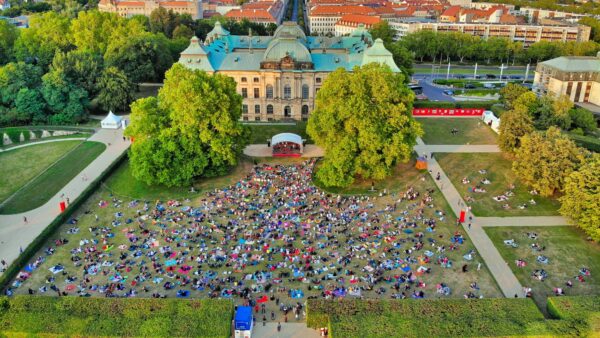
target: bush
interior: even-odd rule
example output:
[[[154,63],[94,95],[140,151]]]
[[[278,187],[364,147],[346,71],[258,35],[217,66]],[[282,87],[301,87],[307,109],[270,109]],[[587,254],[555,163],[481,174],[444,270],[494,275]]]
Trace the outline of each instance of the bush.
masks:
[[[600,139],[597,138],[592,136],[588,136],[578,135],[574,133],[567,133],[570,139],[574,141],[578,146],[582,147],[594,152],[600,152]]]
[[[0,297],[0,334],[9,332],[13,335],[103,336],[204,337],[230,337],[233,312],[233,303],[228,300],[216,300],[212,299],[198,300],[176,299],[136,299],[32,296],[16,296],[12,298]]]

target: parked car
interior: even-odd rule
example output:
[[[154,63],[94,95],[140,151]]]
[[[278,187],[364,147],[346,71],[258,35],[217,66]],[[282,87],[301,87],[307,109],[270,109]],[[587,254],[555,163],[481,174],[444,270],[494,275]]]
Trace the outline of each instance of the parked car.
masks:
[[[495,84],[493,83],[485,83],[483,84],[484,88],[491,89],[495,88]]]
[[[475,79],[480,79],[483,77],[480,75],[475,75]]]
[[[450,96],[454,95],[454,92],[451,90],[445,90],[444,89],[443,94]]]
[[[467,76],[460,74],[454,76],[459,79],[463,79]]]
[[[510,79],[522,79],[522,76],[518,75],[512,75],[511,74]]]
[[[487,79],[496,79],[496,75],[492,74],[487,74],[485,75]]]
[[[469,83],[468,83],[464,85],[464,88],[467,89],[474,89],[476,88],[475,84]]]

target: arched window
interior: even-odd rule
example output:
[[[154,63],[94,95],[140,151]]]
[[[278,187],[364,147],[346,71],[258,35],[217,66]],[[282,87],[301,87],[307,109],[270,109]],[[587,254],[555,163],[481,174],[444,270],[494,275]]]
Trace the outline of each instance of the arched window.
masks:
[[[306,84],[305,83],[302,87],[302,99],[309,99],[309,86]]]
[[[271,85],[267,85],[266,90],[266,95],[267,99],[272,99],[273,97],[273,86]]]
[[[269,105],[271,104],[267,105],[266,110],[267,108],[267,114],[273,114],[273,105]]]
[[[291,86],[289,85],[285,85],[284,88],[284,99],[291,99]]]
[[[301,114],[304,115],[308,115],[309,111],[309,109],[308,105],[303,105],[301,110]]]
[[[284,117],[287,118],[291,118],[292,114],[292,111],[290,106],[285,106],[284,109]]]

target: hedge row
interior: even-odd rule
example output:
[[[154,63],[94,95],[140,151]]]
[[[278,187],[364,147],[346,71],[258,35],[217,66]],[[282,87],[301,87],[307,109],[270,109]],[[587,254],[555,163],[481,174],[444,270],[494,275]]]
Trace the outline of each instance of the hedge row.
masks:
[[[596,138],[592,136],[584,136],[571,133],[568,133],[569,137],[579,146],[587,149],[594,152],[600,152],[600,139]]]
[[[23,134],[24,138],[24,142],[30,141],[31,136],[30,132],[33,132],[36,138],[41,138],[44,129],[52,133],[54,131],[74,131],[88,133],[93,133],[95,132],[93,128],[77,127],[71,127],[67,126],[63,127],[57,126],[32,126],[30,127],[14,127],[0,128],[0,146],[4,145],[3,136],[6,133],[9,137],[12,143],[20,143],[20,135]]]
[[[116,170],[123,160],[127,158],[127,152],[124,152],[121,156],[114,161],[110,166],[85,189],[80,196],[71,202],[65,211],[60,214],[37,236],[7,269],[0,277],[0,292],[9,287],[11,280],[15,278],[19,272],[39,251],[60,226],[67,222],[72,215],[98,188],[103,180]]]
[[[457,102],[453,102],[431,101],[425,100],[423,101],[416,101],[412,104],[414,108],[477,108],[490,109],[493,105],[498,103],[498,101],[471,101]]]
[[[233,312],[233,303],[228,300],[205,299],[201,300],[175,299],[96,298],[29,296],[17,296],[9,298],[0,297],[0,332],[10,336],[20,335],[103,336],[142,336],[165,337],[230,337]]]
[[[521,336],[540,335],[555,336],[559,335],[580,336],[588,335],[600,326],[600,297],[561,297],[548,306],[550,312],[558,313],[559,320],[546,320],[531,299],[432,300],[343,300],[339,301],[309,300],[307,306],[307,325],[313,328],[330,327],[330,337],[393,337],[397,336],[410,337],[495,336]],[[566,308],[570,308],[568,314],[564,314]]]

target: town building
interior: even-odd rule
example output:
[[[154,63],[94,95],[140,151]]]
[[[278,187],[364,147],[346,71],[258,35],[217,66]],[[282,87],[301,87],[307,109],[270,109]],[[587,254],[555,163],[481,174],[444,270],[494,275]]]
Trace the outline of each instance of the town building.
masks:
[[[131,0],[100,0],[98,7],[100,11],[116,13],[123,17],[130,17],[136,15],[150,16],[153,11],[159,8],[164,8],[180,14],[189,14],[194,20],[203,18],[203,13],[202,0],[183,0],[171,1],[149,0],[129,1]]]
[[[188,68],[227,75],[235,79],[238,91],[243,98],[242,120],[251,121],[268,121],[288,119],[299,120],[307,120],[309,115],[313,110],[316,95],[329,74],[340,67],[350,71],[355,67],[375,62],[388,65],[393,72],[400,72],[391,54],[379,39],[374,41],[366,28],[360,24],[348,37],[322,37],[306,36],[302,29],[295,23],[285,22],[277,29],[273,36],[242,36],[232,35],[217,21],[214,28],[207,36],[204,43],[194,36],[191,40],[189,47],[181,53],[179,62]]]
[[[244,20],[245,19],[252,22],[259,23],[266,26],[270,24],[280,24],[283,20],[285,13],[285,6],[286,2],[279,0],[272,1],[257,1],[245,3],[240,9],[234,9],[226,13],[225,17],[238,21]]]
[[[9,0],[0,0],[0,10],[5,10],[10,8],[11,7],[10,4]]]
[[[565,95],[569,97],[571,101],[577,103],[590,104],[597,107],[590,110],[600,111],[600,52],[596,57],[560,57],[542,62],[538,63],[536,68],[533,86],[534,91],[541,94],[552,94],[558,96]]]
[[[370,29],[377,23],[381,22],[381,18],[378,16],[369,16],[349,14],[342,17],[336,23],[334,27],[335,31],[335,36],[346,36],[351,34],[357,28],[362,25],[365,29]]]

